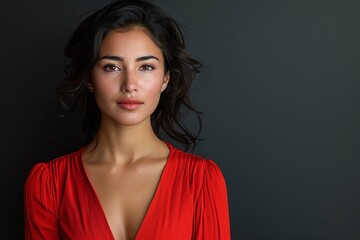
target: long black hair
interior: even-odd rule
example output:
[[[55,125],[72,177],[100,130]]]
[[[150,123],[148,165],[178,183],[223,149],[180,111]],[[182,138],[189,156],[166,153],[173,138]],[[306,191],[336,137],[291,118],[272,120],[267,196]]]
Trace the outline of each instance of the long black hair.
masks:
[[[61,103],[69,112],[78,111],[83,115],[83,132],[86,138],[86,143],[90,142],[96,135],[99,128],[101,117],[100,111],[96,104],[94,96],[87,88],[87,84],[90,80],[90,72],[98,57],[102,41],[108,32],[117,29],[139,26],[145,28],[154,42],[162,51],[165,62],[165,72],[169,71],[171,78],[167,87],[161,95],[159,103],[151,117],[153,127],[158,137],[163,130],[168,136],[185,145],[186,149],[195,147],[201,128],[201,113],[193,106],[189,97],[189,91],[195,75],[203,65],[194,59],[186,52],[183,31],[181,27],[175,20],[153,4],[143,0],[118,0],[107,5],[85,18],[75,30],[65,49],[65,55],[68,59],[65,68],[66,77],[57,90],[57,95]],[[199,123],[199,129],[195,134],[186,127],[182,120],[183,114],[193,111]]]

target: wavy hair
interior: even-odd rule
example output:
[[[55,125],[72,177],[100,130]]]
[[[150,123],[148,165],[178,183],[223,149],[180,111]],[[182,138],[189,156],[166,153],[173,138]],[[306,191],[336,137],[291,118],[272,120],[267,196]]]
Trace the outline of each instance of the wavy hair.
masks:
[[[117,29],[130,29],[136,26],[143,27],[155,43],[162,51],[165,62],[165,72],[169,71],[171,80],[160,98],[159,104],[151,116],[152,125],[158,138],[162,129],[170,137],[184,145],[186,149],[195,148],[201,129],[201,113],[192,105],[189,95],[189,91],[195,75],[202,66],[200,62],[192,58],[186,51],[183,31],[181,27],[175,20],[153,4],[143,0],[119,0],[109,4],[86,17],[75,30],[66,47],[64,53],[68,60],[65,65],[65,79],[57,89],[57,97],[68,112],[80,112],[83,116],[83,132],[88,144],[96,135],[100,125],[101,117],[100,111],[96,104],[94,96],[87,88],[87,84],[90,80],[90,72],[99,56],[99,52],[102,41],[108,32]],[[183,115],[190,112],[194,113],[199,123],[198,130],[195,134],[187,128],[182,120]]]

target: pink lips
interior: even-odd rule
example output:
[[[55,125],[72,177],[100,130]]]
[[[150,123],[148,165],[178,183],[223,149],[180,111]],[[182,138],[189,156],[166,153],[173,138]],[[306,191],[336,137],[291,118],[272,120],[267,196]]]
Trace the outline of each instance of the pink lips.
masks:
[[[140,107],[140,106],[144,103],[140,101],[135,99],[125,99],[117,103],[119,104],[121,108],[128,110],[135,110]]]

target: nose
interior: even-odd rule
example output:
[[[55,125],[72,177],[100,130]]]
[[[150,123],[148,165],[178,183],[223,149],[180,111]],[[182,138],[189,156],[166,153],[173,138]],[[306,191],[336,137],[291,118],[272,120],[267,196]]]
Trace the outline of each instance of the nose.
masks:
[[[136,72],[128,69],[128,70],[125,71],[123,80],[121,84],[121,92],[125,92],[130,93],[135,92],[138,90],[137,83],[137,77]]]

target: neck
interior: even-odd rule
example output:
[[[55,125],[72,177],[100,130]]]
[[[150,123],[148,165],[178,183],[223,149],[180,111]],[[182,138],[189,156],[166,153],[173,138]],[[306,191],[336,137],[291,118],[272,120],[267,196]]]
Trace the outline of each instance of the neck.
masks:
[[[96,156],[101,156],[101,158],[97,157],[93,159],[100,159],[103,161],[111,161],[121,163],[130,163],[149,155],[151,155],[158,151],[164,151],[164,148],[167,149],[166,145],[156,136],[151,126],[150,119],[134,126],[120,126],[104,120],[101,123],[97,136],[86,148],[86,152],[92,152]]]

